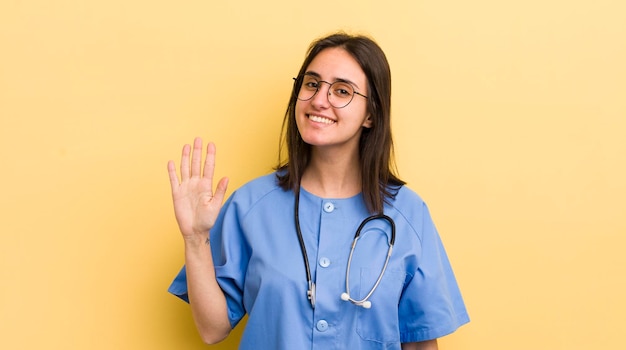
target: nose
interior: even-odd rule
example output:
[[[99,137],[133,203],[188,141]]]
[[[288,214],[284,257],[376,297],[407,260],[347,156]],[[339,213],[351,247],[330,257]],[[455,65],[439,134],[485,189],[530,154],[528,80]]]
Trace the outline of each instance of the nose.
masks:
[[[330,92],[330,88],[331,84],[324,81],[320,81],[319,84],[318,89],[313,98],[311,102],[315,107],[320,108],[329,108],[330,106],[329,98]]]

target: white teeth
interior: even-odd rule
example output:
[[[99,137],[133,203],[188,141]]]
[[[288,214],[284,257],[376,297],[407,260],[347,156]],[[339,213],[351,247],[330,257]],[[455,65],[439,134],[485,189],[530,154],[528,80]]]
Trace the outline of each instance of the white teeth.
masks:
[[[308,115],[309,119],[315,122],[323,123],[326,124],[330,124],[334,123],[334,121],[330,119],[313,115]]]

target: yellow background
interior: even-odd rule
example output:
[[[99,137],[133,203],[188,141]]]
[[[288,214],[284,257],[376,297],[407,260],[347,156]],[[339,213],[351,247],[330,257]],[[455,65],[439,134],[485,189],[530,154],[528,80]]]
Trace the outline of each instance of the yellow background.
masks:
[[[623,349],[626,306],[626,204],[626,5],[619,0],[441,1],[238,1],[12,1],[0,3],[0,317],[0,349],[202,349],[187,306],[165,292],[183,261],[182,246],[171,208],[166,161],[179,158],[181,146],[199,135],[218,143],[218,174],[231,177],[229,192],[252,178],[267,173],[276,162],[279,131],[291,84],[311,39],[338,29],[373,35],[386,51],[393,71],[393,121],[400,174],[429,203],[459,280],[473,322],[440,341],[444,349]],[[216,349],[234,348],[238,332]]]

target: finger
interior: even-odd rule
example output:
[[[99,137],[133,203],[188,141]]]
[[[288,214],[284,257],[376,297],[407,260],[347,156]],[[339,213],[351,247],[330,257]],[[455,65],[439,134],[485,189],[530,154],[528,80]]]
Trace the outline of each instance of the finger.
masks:
[[[180,184],[178,177],[176,173],[175,165],[174,161],[169,160],[167,166],[170,182],[170,184],[173,192]]]
[[[201,167],[202,151],[202,139],[198,137],[194,139],[193,150],[191,161],[191,176],[200,176]]]
[[[226,176],[219,181],[214,194],[213,199],[214,200],[218,201],[219,203],[223,203],[225,196],[229,180]]]
[[[216,148],[214,143],[210,142],[207,145],[207,153],[204,165],[203,176],[205,178],[211,181],[212,181],[214,173],[215,166],[216,152]]]
[[[181,169],[180,167],[181,175],[181,180],[185,180],[189,178],[190,174],[190,166],[189,161],[190,149],[190,145],[186,144],[183,148],[181,158]]]

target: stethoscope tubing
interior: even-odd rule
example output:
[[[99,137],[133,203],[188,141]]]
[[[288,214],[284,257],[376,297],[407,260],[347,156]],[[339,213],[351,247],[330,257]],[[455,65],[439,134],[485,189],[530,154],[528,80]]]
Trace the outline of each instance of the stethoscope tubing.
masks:
[[[296,230],[301,250],[304,263],[308,286],[307,297],[310,302],[313,309],[315,308],[315,285],[312,280],[308,258],[308,257],[303,237],[300,226],[299,213],[299,189],[295,196],[294,214]]]
[[[341,299],[352,302],[354,304],[368,308],[372,305],[368,300],[377,288],[381,281],[389,262],[395,242],[395,222],[388,216],[382,213],[370,216],[363,220],[356,231],[354,239],[352,243],[346,270],[346,291],[341,295]],[[388,242],[389,246],[383,267],[374,285],[364,298],[360,300],[352,299],[349,293],[350,290],[349,283],[350,268],[354,251],[362,230],[368,222],[377,219],[382,219],[388,222],[391,227],[391,236]],[[295,194],[294,217],[296,231],[304,263],[308,287],[307,292],[307,297],[313,309],[315,308],[315,302],[316,286],[312,279],[308,257],[300,225],[299,214],[299,202],[300,194],[298,189]]]
[[[365,304],[377,288],[381,281],[389,262],[395,242],[395,223],[389,216],[382,214],[377,215],[373,215],[363,220],[355,234],[348,260],[346,271],[346,292],[342,295],[342,299],[346,298],[354,304],[362,306],[366,305],[367,309],[371,303]],[[391,226],[391,236],[388,249],[383,267],[374,285],[365,297],[360,300],[356,300],[350,297],[349,290],[350,292],[349,280],[350,268],[354,251],[356,247],[357,242],[360,238],[360,234],[365,225],[369,222],[377,219],[385,219]]]

